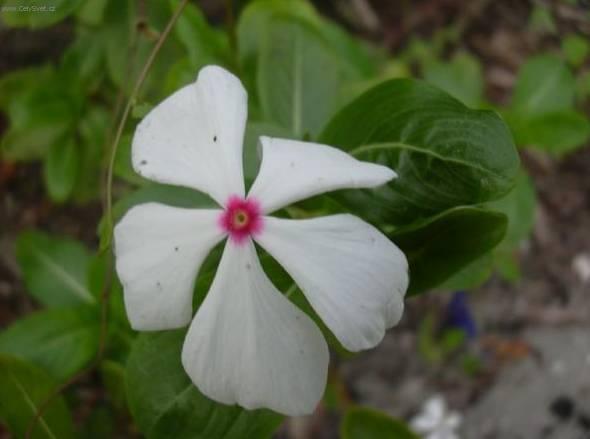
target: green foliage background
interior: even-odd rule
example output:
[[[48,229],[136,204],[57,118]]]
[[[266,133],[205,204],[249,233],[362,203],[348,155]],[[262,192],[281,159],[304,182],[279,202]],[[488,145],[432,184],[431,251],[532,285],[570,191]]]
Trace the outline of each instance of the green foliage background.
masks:
[[[209,198],[190,190],[147,182],[133,172],[130,162],[130,140],[137,121],[167,95],[194,80],[199,69],[208,64],[218,64],[238,74],[249,92],[249,114],[244,155],[246,180],[251,184],[258,170],[257,137],[262,134],[321,142],[339,147],[358,158],[391,166],[400,176],[381,189],[337,192],[285,209],[284,215],[301,217],[349,211],[376,225],[407,253],[411,274],[410,296],[438,288],[467,288],[483,283],[495,269],[510,280],[519,276],[513,252],[532,230],[536,194],[527,175],[521,170],[516,148],[533,148],[558,157],[579,147],[590,138],[590,122],[577,105],[590,95],[589,79],[580,70],[590,51],[588,42],[573,35],[565,39],[560,54],[540,54],[526,61],[520,70],[511,103],[499,109],[484,100],[483,68],[475,57],[461,50],[444,59],[441,46],[454,38],[452,29],[429,43],[416,39],[394,59],[318,14],[307,1],[254,0],[241,7],[235,25],[226,29],[211,25],[198,7],[189,2],[155,61],[119,142],[114,168],[115,219],[132,206],[149,200],[194,207],[211,206]],[[32,437],[70,438],[95,429],[107,438],[116,418],[131,415],[138,429],[148,438],[185,438],[269,437],[283,418],[266,410],[250,412],[210,401],[195,389],[179,364],[183,330],[136,336],[127,323],[118,279],[106,282],[111,269],[110,224],[105,217],[96,228],[102,247],[90,249],[69,238],[32,230],[19,235],[16,252],[26,287],[41,309],[0,332],[0,420],[18,437],[23,437],[34,415],[53,390],[90,366],[99,377],[112,403],[83,426],[73,425],[70,410],[77,402],[69,393],[55,397],[34,426]],[[11,12],[5,8],[1,18],[6,26],[36,29],[68,20],[74,23],[75,37],[58,62],[12,72],[0,78],[0,109],[10,120],[0,148],[3,162],[42,162],[46,194],[53,203],[79,204],[100,198],[113,130],[142,64],[180,1],[151,2],[147,11],[138,11],[136,2],[125,0],[46,0],[57,13]],[[343,419],[342,437],[415,438],[402,423],[367,409],[351,409]],[[261,255],[266,271],[280,289],[291,292],[290,299],[318,320],[296,286],[267,256]],[[213,277],[220,252],[214,251],[201,271],[195,292],[195,308],[199,305]],[[326,327],[318,322],[336,353],[347,356]],[[418,63],[423,80],[409,78],[410,65]],[[5,0],[3,6],[31,4],[35,2]],[[109,291],[107,307],[102,309],[105,287]],[[100,320],[105,308],[109,320]]]

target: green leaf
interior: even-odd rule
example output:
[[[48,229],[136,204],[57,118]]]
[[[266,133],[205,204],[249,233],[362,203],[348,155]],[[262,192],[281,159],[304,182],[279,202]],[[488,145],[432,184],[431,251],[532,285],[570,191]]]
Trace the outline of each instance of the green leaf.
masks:
[[[104,13],[108,0],[86,0],[76,13],[76,16],[79,21],[86,25],[93,26],[97,26],[103,23]]]
[[[86,439],[98,439],[111,438],[120,436],[116,430],[116,420],[111,408],[98,402],[98,404],[94,405],[92,411],[84,421],[85,421],[81,431],[78,437]]]
[[[513,94],[511,109],[524,115],[535,115],[569,109],[573,106],[575,91],[575,81],[571,72],[561,59],[553,55],[540,55],[527,60],[521,68],[518,75]]]
[[[82,0],[45,0],[41,2],[34,0],[5,0],[2,5],[1,19],[8,27],[28,27],[32,29],[50,26],[57,23],[75,12],[82,2]]]
[[[376,74],[379,63],[384,61],[386,57],[382,54],[374,50],[361,40],[352,36],[342,28],[318,14],[310,2],[306,0],[286,0],[282,1],[268,0],[256,0],[248,3],[241,14],[237,29],[239,44],[239,54],[243,69],[246,73],[246,83],[249,78],[255,76],[258,52],[263,45],[262,41],[265,37],[265,28],[279,16],[288,21],[302,22],[309,26],[322,37],[336,55],[340,68],[348,79],[358,79],[371,77]]]
[[[266,38],[265,34],[268,24],[272,21],[275,14],[285,17],[287,16],[310,23],[319,22],[316,12],[309,2],[305,0],[288,0],[284,1],[266,0],[257,0],[249,2],[242,12],[240,16],[237,28],[237,33],[239,44],[239,54],[242,68],[245,72],[245,79],[248,86],[249,84],[249,79],[256,77],[257,62],[262,40]],[[248,87],[251,91],[254,87]]]
[[[356,38],[347,31],[336,24],[328,20],[321,20],[317,29],[335,52],[341,67],[347,79],[354,80],[369,79],[377,75],[380,65],[388,61],[386,54],[373,47],[368,45],[365,40]]]
[[[80,164],[79,161],[79,151],[73,137],[66,137],[57,141],[50,149],[46,161],[44,169],[44,179],[51,199],[57,202],[63,202],[67,200],[73,191],[76,181]]]
[[[94,105],[86,110],[83,115],[78,126],[79,136],[79,146],[80,154],[79,169],[73,195],[74,199],[83,202],[97,197],[100,187],[101,169],[102,158],[105,150],[106,137],[111,121],[111,116],[105,108],[100,106]]]
[[[535,4],[530,15],[529,21],[529,25],[533,31],[543,33],[547,33],[554,34],[557,30],[556,24],[554,19],[549,5],[541,4]]]
[[[177,39],[186,48],[193,72],[197,72],[201,68],[209,64],[228,65],[231,58],[229,43],[227,34],[211,27],[199,8],[189,3],[185,8],[174,29]],[[179,4],[179,0],[171,0],[170,3],[172,10],[176,10]]]
[[[342,439],[420,439],[402,421],[392,418],[381,412],[367,408],[359,408],[351,408],[345,415],[340,430]]]
[[[30,422],[55,387],[55,383],[40,369],[20,359],[4,354],[0,354],[0,413],[0,419],[17,438],[24,438]],[[32,439],[66,439],[74,437],[71,417],[62,396],[56,396],[52,401],[43,415],[36,424],[31,435]]]
[[[575,34],[569,34],[562,41],[562,49],[567,61],[572,65],[576,67],[582,65],[590,53],[590,43],[587,37]]]
[[[97,90],[104,76],[104,64],[105,60],[104,39],[98,38],[95,32],[80,32],[77,38],[67,49],[62,58],[59,69],[60,80],[64,83],[64,87],[66,87],[82,96]]]
[[[136,186],[142,186],[148,183],[150,180],[145,179],[135,172],[133,168],[131,147],[132,143],[132,136],[129,134],[123,136],[120,141],[116,153],[114,168],[114,174],[118,177]]]
[[[154,107],[154,105],[146,102],[142,103],[139,103],[133,106],[132,112],[131,116],[136,119],[141,119],[145,117]]]
[[[55,72],[51,66],[44,66],[22,69],[5,73],[0,78],[0,107],[9,113],[12,103],[21,99],[25,96],[30,93],[32,88],[38,87],[38,84],[46,81]]]
[[[484,86],[483,74],[481,66],[476,58],[467,53],[458,53],[449,62],[435,61],[427,63],[424,67],[424,77],[426,81],[442,89],[468,106],[473,107],[479,105],[482,99]]]
[[[518,145],[532,147],[546,151],[556,156],[562,155],[572,151],[579,147],[583,146],[590,137],[590,120],[584,115],[573,110],[563,110],[522,118],[520,113],[515,111],[506,115],[515,135],[515,139]]]
[[[64,90],[59,88],[60,82],[55,74],[48,73],[45,78],[43,74],[37,79],[30,77],[31,85],[24,80],[25,76],[19,77],[22,81],[19,85],[28,89],[12,93],[12,99],[3,106],[6,110],[10,120],[9,128],[2,138],[2,154],[7,158],[13,160],[29,160],[42,158],[49,148],[69,130],[75,121],[77,104]]]
[[[258,150],[259,139],[261,136],[280,137],[284,138],[289,136],[289,131],[275,124],[263,122],[248,122],[246,129],[244,141],[244,175],[247,182],[253,182],[258,172],[260,161]]]
[[[139,337],[130,355],[127,367],[127,391],[131,411],[140,429],[149,439],[168,438],[173,437],[179,439],[217,439],[266,438],[271,436],[282,420],[281,416],[267,410],[248,411],[236,406],[226,406],[210,400],[200,393],[183,370],[180,359],[185,330],[145,333]]]
[[[492,275],[494,267],[494,257],[492,252],[489,252],[474,260],[459,271],[458,271],[445,281],[441,288],[454,291],[470,289],[475,288],[480,286]]]
[[[518,259],[513,251],[507,251],[502,248],[497,248],[493,252],[495,268],[499,275],[505,280],[509,282],[516,282],[520,279],[522,275]]]
[[[102,32],[95,37],[104,40],[106,63],[106,68],[110,78],[114,84],[120,87],[130,87],[125,82],[128,71],[127,66],[130,54],[130,45],[133,38],[134,24],[132,20],[135,4],[127,0],[122,0],[117,2],[111,1],[107,3],[104,13],[104,25],[100,28]],[[139,53],[136,53],[136,56],[139,60]]]
[[[85,306],[62,309],[55,309],[38,312],[19,320],[7,329],[0,333],[0,351],[22,358],[43,369],[59,382],[63,382],[85,367],[95,357],[98,347],[99,325],[98,308]]]
[[[586,71],[579,75],[576,85],[577,96],[580,101],[584,101],[586,99],[590,98],[590,71]]]
[[[456,350],[465,342],[466,338],[466,333],[464,329],[454,328],[444,330],[441,338],[439,342],[440,348],[444,357],[449,357],[447,356]]]
[[[519,279],[521,274],[517,256],[517,250],[530,235],[534,227],[537,202],[533,183],[528,175],[523,171],[519,174],[514,189],[501,199],[487,204],[488,208],[504,213],[508,219],[508,225],[507,232],[503,240],[494,250],[492,256],[494,269],[505,279],[513,282]]]
[[[260,51],[257,81],[260,102],[263,115],[267,121],[273,122],[288,130],[297,138],[308,136],[315,137],[336,107],[341,78],[336,57],[322,38],[313,28],[305,23],[276,16],[267,27]]]
[[[101,374],[105,389],[106,389],[114,406],[121,412],[126,412],[127,402],[125,390],[125,382],[126,378],[125,371],[125,367],[121,363],[109,360],[104,360],[100,367]]]
[[[186,57],[182,57],[171,64],[165,76],[165,80],[161,86],[163,96],[168,96],[178,90],[178,89],[195,81],[195,70],[192,68],[190,60]]]
[[[524,240],[528,238],[534,226],[535,221],[536,199],[534,184],[529,176],[522,170],[517,177],[515,187],[504,197],[496,201],[486,204],[488,208],[505,214],[508,219],[508,226],[506,234],[502,242],[501,247],[508,250],[512,250]]]
[[[571,71],[561,59],[552,55],[542,55],[529,59],[521,69],[516,83],[513,100],[510,108],[506,113],[507,119],[514,133],[517,144],[524,146],[532,146],[545,150],[556,155],[560,155],[570,151],[583,144],[590,136],[590,123],[585,116],[574,111],[574,99],[577,85]]]
[[[331,121],[320,137],[321,143],[337,146],[360,159],[386,165],[395,170],[399,176],[379,189],[344,191],[335,195],[336,199],[354,213],[372,222],[390,225],[406,224],[421,218],[427,218],[457,206],[477,204],[501,197],[512,188],[519,166],[519,158],[509,131],[495,112],[469,109],[445,93],[420,81],[405,79],[394,79],[369,90],[338,113]]]
[[[389,236],[401,249],[408,259],[411,274],[408,292],[411,295],[422,293],[435,287],[446,280],[473,261],[493,249],[504,237],[507,227],[507,217],[501,213],[475,207],[458,207],[445,212],[439,215],[397,230]]]
[[[49,307],[56,307],[95,303],[95,299],[87,288],[86,281],[87,270],[90,257],[88,250],[79,242],[66,238],[57,238],[40,232],[33,231],[21,233],[17,240],[16,255],[22,271],[25,284],[29,293],[41,303]]]

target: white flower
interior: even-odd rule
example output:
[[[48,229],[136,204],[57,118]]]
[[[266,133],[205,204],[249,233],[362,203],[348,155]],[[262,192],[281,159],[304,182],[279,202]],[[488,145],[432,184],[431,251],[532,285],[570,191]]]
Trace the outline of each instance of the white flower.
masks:
[[[376,228],[349,214],[302,220],[281,219],[266,215],[291,203],[328,191],[346,188],[371,188],[381,185],[396,176],[388,167],[362,162],[337,149],[308,142],[261,137],[262,161],[258,176],[246,197],[242,165],[242,145],[247,115],[247,94],[238,79],[220,67],[210,66],[201,70],[195,83],[182,88],[153,109],[137,127],[132,144],[132,165],[140,175],[159,182],[194,188],[211,196],[222,209],[186,209],[151,203],[133,207],[115,227],[116,268],[122,282],[127,312],[133,329],[150,331],[184,327],[191,321],[193,288],[200,265],[213,247],[228,236],[217,272],[207,295],[191,323],[183,346],[182,363],[187,373],[201,392],[220,403],[237,404],[249,409],[264,407],[289,415],[311,414],[324,392],[329,356],[327,345],[317,325],[274,287],[261,268],[254,242],[276,258],[302,290],[311,305],[342,344],[353,352],[378,345],[386,330],[398,322],[403,310],[403,298],[408,284],[407,261],[402,252]]]
[[[411,420],[411,426],[414,431],[425,439],[460,439],[456,432],[461,423],[461,417],[459,413],[452,411],[448,411],[444,398],[440,395],[435,395],[424,403],[423,410],[418,415]]]
[[[583,283],[588,283],[590,280],[590,255],[586,253],[578,253],[574,258],[572,262],[572,266],[574,271],[578,276]]]

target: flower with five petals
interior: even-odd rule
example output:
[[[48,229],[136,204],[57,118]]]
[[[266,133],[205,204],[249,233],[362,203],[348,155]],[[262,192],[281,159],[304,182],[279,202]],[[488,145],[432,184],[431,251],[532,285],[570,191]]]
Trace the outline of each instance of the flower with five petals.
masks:
[[[403,298],[408,285],[407,262],[402,252],[378,230],[355,216],[344,214],[301,220],[283,219],[267,215],[292,203],[321,193],[346,188],[372,188],[383,184],[396,176],[390,168],[360,161],[335,148],[308,142],[261,137],[262,161],[257,177],[246,196],[242,165],[242,146],[247,114],[247,95],[239,79],[220,67],[208,66],[201,70],[195,83],[185,86],[156,106],[137,127],[132,142],[132,167],[143,177],[162,183],[184,186],[206,193],[219,204],[220,209],[189,209],[149,203],[132,207],[115,227],[116,270],[122,282],[127,313],[133,329],[148,331],[172,329],[190,325],[182,350],[182,365],[201,393],[223,404],[238,404],[248,409],[265,407],[291,416],[312,413],[325,389],[329,355],[327,344],[316,324],[275,288],[262,269],[254,242],[276,259],[298,285],[315,311],[344,347],[354,352],[378,345],[386,330],[398,322],[403,310]],[[212,285],[196,315],[192,316],[192,295],[199,268],[212,248],[227,238]]]
[[[418,434],[425,439],[460,439],[457,431],[461,424],[462,420],[461,415],[457,412],[449,410],[445,401],[442,395],[436,394],[429,399],[424,403],[422,411],[413,418],[410,423],[413,430]]]

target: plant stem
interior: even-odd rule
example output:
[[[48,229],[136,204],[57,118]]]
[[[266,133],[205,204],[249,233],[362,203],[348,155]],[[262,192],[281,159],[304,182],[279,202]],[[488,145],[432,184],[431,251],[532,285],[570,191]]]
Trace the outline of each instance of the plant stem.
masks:
[[[124,111],[121,117],[111,149],[107,171],[106,186],[105,211],[107,222],[108,244],[111,245],[114,222],[112,208],[112,194],[113,170],[118,146],[126,123],[135,100],[157,55],[167,38],[170,32],[187,4],[189,0],[182,0],[155,45],[146,61],[129,97]],[[101,308],[101,320],[99,346],[96,357],[92,364],[79,372],[62,384],[55,388],[39,406],[29,424],[25,435],[25,439],[31,439],[34,427],[46,411],[53,400],[72,384],[102,363],[106,342],[108,314],[108,303],[113,274],[112,252],[110,253],[109,261],[103,289],[100,296]]]
[[[127,103],[119,124],[111,150],[110,158],[107,170],[106,193],[106,213],[109,237],[108,241],[109,245],[111,243],[114,220],[112,212],[112,194],[113,172],[114,164],[119,143],[126,123],[133,105],[140,89],[143,84],[152,65],[158,53],[177,20],[188,2],[188,0],[183,0],[177,8],[174,14],[161,34],[150,54],[135,84]]]

